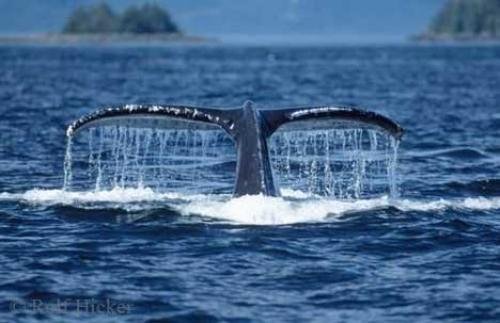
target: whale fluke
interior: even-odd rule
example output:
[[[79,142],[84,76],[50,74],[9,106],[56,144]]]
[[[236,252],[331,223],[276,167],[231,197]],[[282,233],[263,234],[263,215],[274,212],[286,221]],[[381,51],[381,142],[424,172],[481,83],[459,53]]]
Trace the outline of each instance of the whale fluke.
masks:
[[[365,126],[380,128],[398,140],[402,137],[403,129],[396,123],[388,118],[376,113],[350,107],[328,106],[276,109],[256,109],[251,101],[246,101],[241,108],[229,109],[163,105],[129,105],[107,108],[87,115],[73,122],[67,129],[67,136],[71,137],[83,129],[110,124],[114,125],[121,124],[132,127],[145,128],[192,129],[221,129],[228,133],[235,143],[237,151],[236,182],[234,188],[234,196],[253,195],[261,194],[272,196],[280,196],[279,188],[274,179],[268,149],[268,139],[276,130],[306,130],[312,127],[316,129],[331,129],[337,127],[339,121],[352,121]]]

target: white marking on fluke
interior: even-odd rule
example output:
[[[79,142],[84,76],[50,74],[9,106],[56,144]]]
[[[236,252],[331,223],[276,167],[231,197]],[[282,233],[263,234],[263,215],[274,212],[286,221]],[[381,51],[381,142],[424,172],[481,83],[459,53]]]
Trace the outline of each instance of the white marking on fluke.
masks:
[[[293,112],[290,116],[293,118],[297,118],[305,115],[323,113],[343,110],[344,109],[339,107],[335,107],[331,106],[333,107],[322,107],[316,108],[304,109]]]

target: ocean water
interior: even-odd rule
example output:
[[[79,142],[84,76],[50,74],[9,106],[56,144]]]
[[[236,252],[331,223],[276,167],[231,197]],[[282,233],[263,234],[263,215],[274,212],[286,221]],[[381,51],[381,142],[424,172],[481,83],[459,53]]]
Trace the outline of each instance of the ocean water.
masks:
[[[43,47],[39,46],[0,47],[0,321],[6,322],[59,321],[112,322],[193,321],[197,322],[342,321],[499,321],[500,310],[500,46],[415,46],[251,47],[224,45],[166,46]],[[284,190],[284,198],[249,196],[233,199],[227,191],[211,193],[191,191],[217,182],[218,178],[190,181],[195,184],[188,190],[169,191],[154,185],[120,186],[110,181],[107,188],[81,185],[63,191],[66,147],[65,128],[74,120],[105,105],[132,103],[170,103],[203,106],[237,107],[249,98],[262,107],[287,107],[326,104],[354,104],[390,117],[405,127],[405,135],[399,146],[396,171],[397,193],[388,189],[376,195],[351,194],[330,197],[312,196],[293,190]],[[126,170],[126,178],[141,178],[141,174]],[[84,150],[73,146],[76,155]]]

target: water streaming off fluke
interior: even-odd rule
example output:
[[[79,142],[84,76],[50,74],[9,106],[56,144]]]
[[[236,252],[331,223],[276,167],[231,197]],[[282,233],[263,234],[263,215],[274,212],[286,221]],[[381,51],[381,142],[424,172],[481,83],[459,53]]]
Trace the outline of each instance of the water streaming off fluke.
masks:
[[[235,164],[236,158],[234,146],[231,138],[221,130],[163,129],[151,129],[135,128],[117,125],[87,129],[75,138],[69,137],[65,165],[65,189],[104,190],[116,188],[134,188],[149,187],[159,191],[178,191],[184,193],[230,193],[234,182]]]
[[[339,199],[348,199],[365,197],[389,192],[391,196],[397,195],[397,181],[396,174],[398,141],[391,136],[376,129],[361,128],[347,128],[312,130],[287,130],[279,131],[271,137],[271,156],[274,170],[280,182],[280,186],[317,195],[328,196]]]
[[[230,136],[220,129],[142,128],[119,124],[107,125],[86,129],[75,136],[68,136],[66,158],[64,164],[65,171],[64,190],[102,191],[117,188],[136,188],[149,187],[159,192],[174,192],[194,194],[232,193],[234,187],[236,163],[236,147]],[[271,136],[268,141],[270,155],[275,179],[282,189],[290,189],[312,195],[326,196],[337,199],[351,199],[388,194],[397,195],[396,165],[398,142],[393,137],[378,129],[364,127],[351,123],[348,127],[314,130],[298,130],[283,128]]]

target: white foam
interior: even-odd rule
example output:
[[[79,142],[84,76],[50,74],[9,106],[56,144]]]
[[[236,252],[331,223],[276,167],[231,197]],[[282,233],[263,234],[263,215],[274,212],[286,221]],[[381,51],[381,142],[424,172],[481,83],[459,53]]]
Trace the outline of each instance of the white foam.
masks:
[[[277,225],[312,222],[321,222],[349,212],[369,210],[377,208],[381,205],[387,205],[387,198],[374,199],[370,200],[359,200],[350,202],[321,199],[295,201],[291,201],[283,198],[269,197],[259,195],[255,196],[245,196],[224,201],[193,201],[180,209],[181,213],[186,214],[198,214],[210,217],[233,221],[244,224],[261,225]]]
[[[164,201],[182,199],[190,200],[205,197],[202,195],[195,195],[189,196],[176,193],[159,193],[155,192],[150,188],[115,188],[115,189],[104,191],[67,191],[59,189],[35,189],[29,190],[24,193],[7,193],[9,192],[0,193],[0,200],[16,200],[29,203],[51,205],[76,205],[84,203],[113,203],[124,204],[140,202],[149,202]]]
[[[485,210],[500,209],[500,197],[484,198],[486,197],[469,197],[471,198],[459,199],[451,199],[449,200],[441,199],[434,201],[406,200],[408,199],[399,200],[394,202],[394,206],[403,211],[421,211],[425,212],[449,209],[457,209],[480,210]]]
[[[466,198],[463,202],[463,206],[464,208],[473,209],[481,209],[485,210],[494,209],[500,209],[500,197],[498,198],[489,199],[482,197],[478,197],[480,198]]]
[[[60,190],[44,190],[36,189],[28,191],[22,195],[22,199],[27,202],[36,203],[63,204],[87,203],[94,202],[104,202],[127,203],[147,201],[155,201],[163,198],[161,195],[154,193],[154,191],[148,188],[143,189],[114,189],[109,191],[89,192],[71,192]]]
[[[30,190],[23,193],[0,193],[0,201],[15,201],[24,203],[46,205],[69,205],[77,207],[92,207],[106,202],[106,207],[114,207],[129,210],[137,210],[133,204],[142,203],[140,208],[154,208],[164,204],[175,209],[182,215],[198,215],[242,224],[259,225],[278,225],[298,223],[334,221],[346,213],[360,212],[374,210],[391,206],[396,208],[403,212],[415,211],[428,212],[450,209],[483,210],[489,210],[500,209],[500,197],[471,197],[463,199],[416,200],[404,199],[393,200],[386,197],[348,201],[327,199],[292,191],[284,191],[284,197],[248,196],[233,198],[227,195],[187,195],[176,193],[158,193],[149,188],[130,188],[124,189],[116,188],[108,191],[88,192],[73,192],[56,189],[51,190],[39,189]]]

